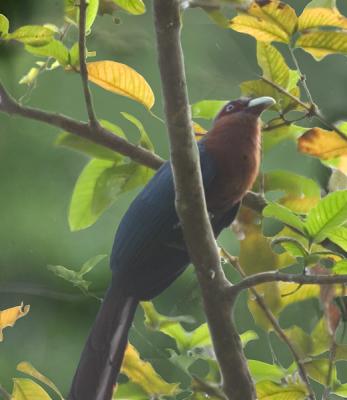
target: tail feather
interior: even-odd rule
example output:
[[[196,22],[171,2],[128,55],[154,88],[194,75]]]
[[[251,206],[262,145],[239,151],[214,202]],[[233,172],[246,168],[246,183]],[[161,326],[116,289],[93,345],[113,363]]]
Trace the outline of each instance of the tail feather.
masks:
[[[73,380],[68,400],[110,400],[112,396],[113,388],[117,378],[122,362],[128,338],[128,333],[132,323],[138,302],[136,298],[124,294],[121,285],[112,283],[106,294],[81,356],[80,361]]]

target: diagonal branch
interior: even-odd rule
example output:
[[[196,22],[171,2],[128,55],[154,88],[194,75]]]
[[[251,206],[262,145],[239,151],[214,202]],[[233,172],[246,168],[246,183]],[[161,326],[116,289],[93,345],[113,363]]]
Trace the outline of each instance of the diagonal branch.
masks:
[[[63,115],[52,113],[29,107],[24,106],[20,104],[11,97],[0,82],[0,111],[12,115],[16,115],[42,122],[54,126],[108,148],[125,156],[130,158],[134,161],[154,169],[158,169],[165,161],[157,155],[139,146],[134,145],[101,126],[93,127],[86,123],[75,120]]]
[[[91,93],[89,88],[88,79],[88,72],[86,64],[86,33],[85,35],[86,27],[86,12],[88,5],[85,0],[80,0],[80,4],[79,6],[80,10],[79,19],[79,55],[80,73],[82,81],[83,88],[84,94],[89,120],[90,125],[95,128],[99,125],[96,117]]]
[[[292,343],[284,331],[281,327],[278,321],[266,304],[263,298],[255,288],[251,286],[250,290],[254,297],[258,305],[261,309],[271,324],[274,330],[277,334],[286,344],[292,354],[294,360],[297,365],[298,370],[299,374],[307,389],[309,398],[311,400],[315,400],[315,395],[313,391],[305,368],[304,364],[301,360],[300,357]],[[223,253],[226,257],[228,261],[240,274],[243,278],[247,277],[237,257],[231,256],[227,251],[223,249]]]
[[[170,140],[171,157],[176,191],[176,207],[182,226],[189,253],[194,264],[202,292],[204,307],[216,355],[223,379],[223,388],[228,400],[252,400],[256,398],[254,386],[248,370],[241,343],[232,318],[232,303],[223,296],[224,289],[231,285],[226,279],[220,264],[220,258],[209,220],[205,202],[197,147],[192,129],[187,92],[183,56],[180,41],[180,0],[154,0],[155,26],[156,30],[159,64],[163,89],[166,119]]]

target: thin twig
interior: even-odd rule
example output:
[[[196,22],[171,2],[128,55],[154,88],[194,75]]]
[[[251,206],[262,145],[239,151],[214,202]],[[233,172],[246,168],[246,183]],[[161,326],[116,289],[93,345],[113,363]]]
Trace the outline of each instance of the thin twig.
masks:
[[[322,396],[322,400],[328,400],[331,390],[333,382],[333,373],[335,364],[336,356],[337,345],[336,338],[336,332],[333,333],[331,344],[329,352],[329,367],[325,386],[324,391]]]
[[[299,355],[288,337],[280,326],[278,321],[273,314],[266,304],[262,296],[257,292],[255,288],[251,287],[250,290],[254,296],[256,301],[273,327],[274,330],[278,335],[287,345],[290,351],[297,366],[300,376],[306,387],[309,394],[309,400],[315,400],[315,395],[313,391],[303,363],[301,360]],[[243,278],[247,277],[237,257],[234,257],[227,252],[227,251],[223,249],[223,252],[229,262],[240,274]]]
[[[284,273],[277,271],[270,271],[266,272],[263,272],[252,275],[246,277],[241,281],[226,289],[227,296],[232,298],[243,290],[248,289],[252,287],[263,283],[274,282],[287,282],[296,283],[301,285],[316,284],[320,285],[327,284],[343,284],[347,283],[347,275],[312,275],[296,274]]]
[[[289,50],[292,58],[295,65],[296,69],[300,76],[300,81],[303,87],[307,97],[311,105],[316,106],[314,102],[311,94],[307,85],[306,78],[306,76],[302,73],[297,59],[295,55],[294,50],[292,46],[289,46]]]
[[[5,400],[11,400],[11,396],[0,384],[0,394],[3,398]]]
[[[80,73],[82,81],[85,101],[89,119],[89,122],[92,127],[98,127],[98,122],[95,113],[92,97],[89,87],[88,80],[88,72],[86,64],[86,37],[85,33],[86,27],[86,11],[87,7],[86,0],[80,0],[80,4],[79,6],[80,10],[79,21],[79,57]]]
[[[313,116],[318,119],[321,123],[330,129],[335,131],[340,137],[347,141],[347,138],[345,133],[339,129],[336,125],[329,122],[324,117],[314,104],[308,104],[304,102],[300,99],[289,92],[278,84],[263,76],[262,75],[261,79],[281,93],[285,95],[298,104],[307,111],[309,115]]]

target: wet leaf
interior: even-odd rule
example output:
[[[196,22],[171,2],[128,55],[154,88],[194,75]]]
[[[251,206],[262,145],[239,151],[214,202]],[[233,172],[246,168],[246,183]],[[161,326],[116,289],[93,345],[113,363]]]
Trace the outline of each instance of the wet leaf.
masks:
[[[128,376],[131,381],[142,388],[149,396],[172,396],[176,394],[178,390],[178,384],[167,383],[164,379],[160,377],[149,362],[146,362],[141,359],[139,354],[135,348],[129,343],[126,350],[121,370],[121,372]]]
[[[334,54],[347,54],[347,32],[343,31],[316,31],[302,34],[297,40],[295,44],[296,47],[300,47],[310,54],[318,61],[329,55]]]
[[[30,379],[18,378],[14,378],[13,380],[14,386],[13,384],[12,400],[51,400],[51,398],[48,394],[42,387],[32,380]]]
[[[38,371],[31,363],[24,361],[17,365],[17,370],[30,376],[36,379],[45,384],[49,387],[63,400],[65,400],[64,399],[61,393],[55,384],[49,379]]]
[[[138,73],[133,69],[127,65],[112,61],[97,61],[93,62],[87,63],[88,75],[89,80],[101,87],[107,90],[130,98],[142,104],[149,109],[153,106],[155,100],[153,92],[146,80]]]
[[[0,341],[1,343],[4,339],[3,330],[8,327],[13,327],[17,320],[27,315],[30,309],[30,305],[26,305],[24,306],[22,301],[21,306],[17,306],[13,307],[0,311]]]
[[[246,12],[241,13],[230,21],[230,28],[243,33],[249,34],[259,41],[268,42],[276,41],[280,42],[289,43],[292,34],[295,32],[297,23],[297,17],[293,8],[283,2],[275,0],[270,0],[263,3],[261,2],[254,1]]]

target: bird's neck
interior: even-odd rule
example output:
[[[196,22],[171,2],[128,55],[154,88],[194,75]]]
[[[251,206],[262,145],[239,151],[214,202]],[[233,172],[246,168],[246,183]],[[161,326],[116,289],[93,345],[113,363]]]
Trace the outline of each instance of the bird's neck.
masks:
[[[252,186],[258,174],[260,163],[261,137],[259,120],[256,116],[246,113],[238,113],[236,114],[224,117],[216,121],[214,126],[207,135],[205,143],[206,150],[212,155],[216,162],[218,170],[218,188],[229,203],[233,203],[241,200],[241,199]]]

